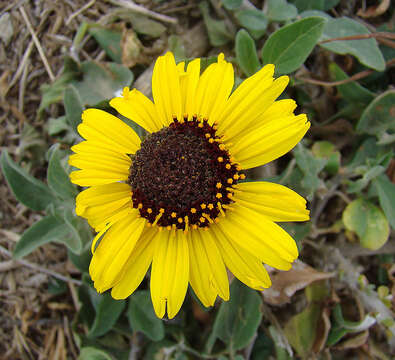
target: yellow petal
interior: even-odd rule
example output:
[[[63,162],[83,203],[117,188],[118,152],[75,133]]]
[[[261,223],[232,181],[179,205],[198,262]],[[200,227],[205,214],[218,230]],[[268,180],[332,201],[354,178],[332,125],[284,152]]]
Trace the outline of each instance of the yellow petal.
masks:
[[[129,185],[124,183],[114,183],[110,184],[94,186],[83,191],[78,194],[76,198],[76,212],[78,216],[83,216],[87,208],[106,204],[110,204],[114,202],[121,199],[127,199],[131,200],[131,189]]]
[[[235,201],[264,215],[269,219],[276,222],[293,221],[304,221],[309,220],[309,212],[306,208],[306,200],[292,190],[284,186],[278,184],[267,182],[245,182],[237,185],[237,191],[235,197]]]
[[[249,109],[257,103],[267,90],[273,84],[274,65],[270,64],[265,66],[259,71],[252,76],[242,82],[233,93],[230,97],[223,112],[219,114],[218,123],[218,132],[222,134],[229,127],[243,115],[245,111]],[[266,110],[265,108],[260,110]]]
[[[150,286],[151,290],[151,297],[156,315],[160,318],[164,316],[167,303],[167,312],[169,319],[173,318],[178,312],[184,300],[188,285],[189,273],[189,262],[188,243],[187,236],[180,230],[175,231],[163,231],[158,233],[155,240],[156,242],[152,265]]]
[[[226,265],[229,269],[237,278],[248,286],[255,289],[260,290],[271,286],[271,281],[269,276],[261,261],[256,257],[233,241],[224,234],[219,227],[214,225],[210,229],[215,235],[217,245]]]
[[[102,292],[110,288],[120,281],[121,277],[121,273],[143,230],[146,220],[135,215],[134,218],[131,216],[117,222],[109,229],[102,239],[93,255],[89,270],[96,289],[100,292]]]
[[[182,115],[182,106],[180,86],[179,73],[176,66],[173,54],[171,52],[167,52],[164,56],[160,56],[157,60],[154,67],[152,81],[152,92],[157,112],[163,125],[169,125],[173,120],[173,115],[180,119]]]
[[[160,130],[165,125],[160,119],[157,113],[155,106],[152,101],[139,91],[135,89],[128,91],[124,91],[124,96],[115,98],[110,101],[110,105],[118,111],[122,115],[132,120],[149,132],[155,132]]]
[[[276,99],[284,90],[289,82],[289,78],[286,76],[282,76],[271,83],[270,79],[266,82],[271,85],[265,87],[260,85],[257,89],[253,90],[250,95],[243,99],[236,98],[235,102],[238,102],[238,106],[230,105],[225,109],[229,112],[229,108],[232,109],[225,121],[227,125],[223,124],[218,130],[220,134],[224,134],[226,141],[224,142],[233,142],[233,138],[246,132],[249,132],[249,127],[257,121],[262,114],[273,104]],[[232,97],[235,96],[236,90]]]
[[[119,152],[131,154],[136,152],[140,146],[140,140],[139,138],[132,128],[116,117],[102,110],[92,108],[85,110],[82,114],[82,122],[78,127],[78,131],[84,139],[105,144],[106,147],[109,147]]]
[[[74,154],[69,157],[69,164],[77,168],[85,170],[98,170],[112,172],[122,175],[129,175],[129,170],[131,163],[131,159],[122,157],[125,154],[117,153],[108,154],[110,153],[97,152],[96,154],[84,153]]]
[[[112,183],[119,181],[123,181],[128,179],[128,174],[124,173],[116,173],[112,171],[94,170],[88,169],[90,170],[81,170],[73,171],[70,175],[70,179],[72,183],[82,186],[91,186],[107,184]]]
[[[187,67],[187,71],[182,73],[184,74],[180,78],[180,85],[182,101],[182,113],[186,114],[190,117],[196,114],[195,105],[196,90],[199,79],[200,73],[200,58],[190,61]]]
[[[218,56],[218,62],[210,65],[207,68],[199,79],[196,91],[195,109],[194,113],[208,119],[211,124],[219,120],[218,116],[224,109],[229,96],[233,88],[234,82],[234,73],[232,64],[225,61],[223,53]]]
[[[242,167],[246,169],[262,165],[274,160],[290,151],[303,137],[310,126],[305,113],[297,116],[290,116],[285,118],[279,119],[257,129],[251,134],[242,138],[238,142],[231,146],[230,152],[235,156]]]
[[[265,263],[278,269],[289,268],[289,263],[294,261],[298,255],[298,251],[294,240],[279,226],[263,215],[250,209],[242,207],[239,203],[232,204],[234,211],[227,211],[226,215],[217,225],[227,236]]]
[[[205,306],[212,306],[218,293],[224,300],[229,300],[229,284],[225,266],[221,254],[218,249],[214,238],[210,231],[204,231],[199,229],[191,231],[191,238],[189,239],[190,259],[190,282],[196,294]]]
[[[154,248],[154,244],[153,238],[156,233],[156,228],[146,228],[141,235],[130,256],[124,268],[124,271],[121,279],[113,288],[111,294],[114,299],[124,299],[129,296],[135,291],[142,281],[152,261]]]

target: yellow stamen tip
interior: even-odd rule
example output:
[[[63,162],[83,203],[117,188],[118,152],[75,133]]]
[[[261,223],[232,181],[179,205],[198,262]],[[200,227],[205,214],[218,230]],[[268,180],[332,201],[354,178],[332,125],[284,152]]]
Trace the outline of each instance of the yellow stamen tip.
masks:
[[[206,133],[205,136],[208,140],[211,136],[209,133]]]
[[[207,220],[203,217],[200,217],[199,220],[202,224],[204,222]]]
[[[197,209],[196,211],[196,208],[191,208],[190,211],[192,214],[196,213]]]
[[[223,162],[224,158],[223,160],[223,157],[219,157],[217,158],[218,162],[221,162],[219,163]]]
[[[183,221],[183,219],[181,217],[177,219],[178,223],[180,223],[180,225]]]
[[[208,207],[211,211],[214,207],[213,204],[209,203],[211,204],[208,204]]]
[[[172,228],[169,224],[166,228],[166,229],[170,231]]]
[[[228,170],[231,169],[231,166],[228,162],[225,166],[227,170],[228,168]]]
[[[235,180],[239,179],[239,175],[238,174],[234,174],[236,175],[233,175],[233,177]]]
[[[243,180],[247,177],[246,176],[245,174],[240,174],[240,179]]]
[[[216,196],[216,198],[220,199],[221,197],[222,199],[222,194],[221,193],[217,193]]]
[[[143,204],[141,203],[139,203],[137,208],[140,209],[144,208],[143,207]]]
[[[200,205],[202,209],[205,209],[206,208],[206,204],[203,203]]]
[[[174,218],[178,215],[174,212],[172,212],[171,215],[172,218]]]
[[[220,189],[222,187],[222,183],[218,182],[216,185],[216,188]]]
[[[165,211],[163,208],[160,208],[159,213],[163,214]]]
[[[227,179],[227,183],[230,184],[234,183],[233,182],[233,180],[234,179],[231,178]]]
[[[152,209],[150,208],[148,208],[147,211],[150,215],[152,213]]]

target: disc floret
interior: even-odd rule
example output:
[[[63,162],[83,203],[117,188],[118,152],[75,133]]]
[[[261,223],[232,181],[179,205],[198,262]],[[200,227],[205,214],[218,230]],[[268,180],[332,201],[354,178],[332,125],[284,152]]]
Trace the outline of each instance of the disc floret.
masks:
[[[226,211],[233,202],[232,197],[238,180],[244,178],[244,174],[238,172],[242,169],[229,154],[225,146],[216,132],[216,126],[209,124],[208,119],[201,119],[195,115],[190,118],[186,115],[181,119],[174,118],[169,126],[148,135],[141,143],[141,147],[135,154],[131,156],[132,164],[130,168],[129,183],[132,189],[133,207],[139,210],[141,216],[148,220],[148,226],[158,226],[169,230],[176,229],[182,229],[186,231],[190,229],[206,228],[224,216]]]

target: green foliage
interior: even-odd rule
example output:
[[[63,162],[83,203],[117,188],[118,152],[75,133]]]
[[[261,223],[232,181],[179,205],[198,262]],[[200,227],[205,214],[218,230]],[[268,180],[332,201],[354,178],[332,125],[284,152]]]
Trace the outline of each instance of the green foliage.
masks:
[[[47,176],[47,180],[49,188],[60,197],[66,200],[69,199],[73,199],[77,195],[77,191],[75,187],[70,183],[69,176],[61,162],[61,159],[59,146],[55,146],[51,152],[49,159],[48,165]]]
[[[45,210],[47,207],[56,202],[54,195],[48,187],[42,182],[30,175],[22,168],[12,161],[6,150],[3,150],[1,156],[1,167],[8,184],[17,200],[31,209],[36,211]]]
[[[376,320],[372,316],[368,315],[365,318],[358,322],[347,321],[343,317],[341,306],[338,303],[333,310],[333,326],[328,336],[327,343],[329,345],[334,345],[342,339],[346,334],[351,333],[361,332],[367,329],[376,323]]]
[[[312,153],[307,149],[300,144],[294,149],[294,154],[296,162],[303,174],[303,177],[300,183],[308,199],[310,199],[318,188],[322,186],[323,182],[319,177],[318,174],[323,170],[327,163],[327,160],[323,158],[318,158],[314,157]]]
[[[122,63],[122,52],[120,44],[122,35],[120,30],[113,29],[109,29],[98,25],[90,26],[89,29],[89,33],[93,36],[100,46],[106,53],[111,59],[117,63]]]
[[[362,246],[369,249],[375,250],[383,246],[388,239],[389,233],[389,227],[388,222],[382,211],[376,206],[366,200],[358,199],[347,205],[347,206],[343,213],[343,222],[347,229],[356,233],[360,240]]]
[[[375,185],[378,195],[381,207],[383,210],[387,218],[393,229],[395,229],[395,187],[394,183],[390,182],[386,175],[383,174],[378,176],[373,180],[373,184]]]
[[[297,8],[292,4],[288,4],[286,0],[268,0],[268,9],[267,14],[268,18],[272,21],[277,21],[284,22],[293,19],[297,16],[298,12]]]
[[[368,67],[379,71],[383,71],[385,67],[385,62],[380,50],[375,39],[364,39],[360,40],[343,40],[326,43],[319,45],[324,48],[338,54],[350,54],[355,56],[363,64]],[[359,22],[358,22],[349,18],[341,18],[335,19],[329,18],[327,22],[320,40],[324,40],[341,37],[365,34],[370,34],[369,30]]]
[[[134,331],[142,332],[144,334],[153,341],[161,341],[164,337],[164,326],[162,320],[158,319],[155,314],[153,308],[152,302],[151,300],[150,293],[147,289],[146,291],[138,291],[133,294],[129,299],[129,304],[127,313],[130,325]]]
[[[95,316],[94,321],[88,333],[87,337],[93,338],[101,336],[110,331],[115,324],[117,320],[121,314],[126,304],[124,300],[115,300],[111,297],[110,293],[106,293],[101,295],[91,295],[95,298],[93,302],[95,310]]]
[[[239,65],[241,69],[242,69],[246,76],[250,76],[260,69],[260,65],[259,60],[257,54],[254,40],[250,36],[246,30],[242,29],[236,34],[236,42],[235,46],[236,58]]]
[[[226,27],[225,22],[221,20],[215,20],[210,16],[208,2],[204,1],[199,4],[199,7],[202,13],[205,24],[207,28],[210,44],[214,46],[220,46],[224,45],[230,41],[231,41],[232,37],[229,31]]]
[[[365,133],[376,136],[379,140],[379,144],[389,144],[395,141],[395,90],[388,90],[388,91],[376,97],[363,112],[359,122],[358,121],[357,130],[361,133]]]
[[[292,24],[283,27],[272,34],[265,43],[262,52],[262,59],[264,64],[272,63],[276,65],[276,74],[287,74],[293,72],[301,66],[307,58],[313,49],[321,35],[326,21],[317,17],[311,17],[300,20]]]
[[[241,349],[248,345],[254,336],[260,323],[262,316],[260,306],[262,301],[258,294],[253,290],[246,287],[235,279],[230,288],[230,301],[222,303],[218,312],[213,326],[213,330],[207,343],[207,347],[211,349],[217,337],[229,346],[228,347],[234,351]]]

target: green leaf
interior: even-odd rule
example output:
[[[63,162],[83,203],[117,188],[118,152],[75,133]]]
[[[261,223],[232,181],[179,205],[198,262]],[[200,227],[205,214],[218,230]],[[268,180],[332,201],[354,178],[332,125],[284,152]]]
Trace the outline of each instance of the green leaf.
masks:
[[[211,337],[214,338],[218,337],[227,344],[234,350],[238,350],[247,346],[254,336],[262,319],[262,313],[260,307],[262,302],[261,298],[256,291],[250,289],[235,279],[234,279],[230,288],[231,293],[230,300],[222,303],[218,312],[214,323]]]
[[[330,9],[337,5],[340,1],[341,0],[295,0],[291,1],[293,2],[300,12],[307,10],[320,10],[325,11]]]
[[[266,30],[268,24],[268,20],[263,12],[255,9],[249,9],[247,10],[242,10],[235,13],[235,16],[240,25],[251,31],[256,31],[261,32]]]
[[[230,10],[234,10],[239,8],[242,4],[243,0],[222,0],[222,3],[226,9]]]
[[[42,182],[30,175],[22,168],[12,161],[8,154],[7,150],[3,150],[1,156],[1,166],[4,176],[16,199],[31,209],[39,211],[44,210],[48,206],[56,201],[56,199],[48,187]]]
[[[52,215],[50,215],[43,218],[34,224],[24,232],[14,248],[13,256],[17,259],[29,254],[38,247],[49,242],[64,242],[71,236],[67,227],[59,218]]]
[[[164,337],[164,326],[162,320],[157,317],[154,312],[149,290],[135,292],[129,299],[129,304],[127,314],[130,324],[133,330],[141,332],[153,341],[161,341]]]
[[[100,46],[106,53],[111,59],[117,63],[122,63],[122,51],[120,46],[121,42],[122,33],[120,29],[109,29],[96,24],[89,26],[89,32],[99,44]]]
[[[61,162],[59,146],[55,146],[50,155],[47,173],[47,180],[49,188],[55,193],[64,199],[70,199],[75,197],[78,193],[76,189],[70,181],[68,174],[62,165]]]
[[[224,21],[218,20],[214,20],[210,15],[209,10],[209,6],[207,2],[203,0],[199,5],[207,30],[209,39],[211,45],[215,47],[224,45],[230,41],[234,37],[229,32],[226,26]]]
[[[366,169],[368,170],[364,173],[362,178],[357,180],[358,181],[350,181],[349,180],[348,193],[354,193],[359,192],[365,188],[369,183],[372,180],[384,172],[385,172],[385,167],[384,167],[380,165],[376,165]]]
[[[395,184],[392,183],[384,173],[374,179],[373,183],[377,191],[379,198],[380,205],[383,210],[385,214],[387,219],[391,225],[394,230],[395,228]]]
[[[276,65],[276,74],[288,74],[298,69],[305,61],[315,46],[322,33],[325,24],[325,20],[319,17],[310,17],[298,21],[292,24],[283,27],[272,34],[266,42],[262,50],[262,59],[265,65],[271,63]]]
[[[355,103],[360,103],[367,104],[371,102],[374,98],[375,94],[365,88],[355,81],[344,84],[336,86],[343,98],[350,102]],[[329,68],[330,72],[335,81],[345,80],[349,78],[345,72],[335,63],[330,63]]]
[[[307,358],[311,351],[314,344],[317,333],[318,322],[320,315],[320,306],[315,303],[310,303],[308,307],[298,314],[292,317],[290,321],[286,324],[284,328],[284,332],[288,340],[293,347],[299,355],[303,358]]]
[[[306,192],[306,196],[311,199],[314,193],[322,184],[322,180],[318,176],[319,172],[327,165],[327,160],[322,158],[318,158],[314,157],[312,153],[307,149],[300,144],[295,147],[294,152],[295,159],[298,166],[303,173],[303,179],[301,180],[301,184],[303,188]]]
[[[358,236],[363,247],[373,250],[375,250],[381,247],[387,242],[389,234],[389,227],[388,222],[382,211],[378,207],[363,199],[357,199],[348,204],[343,213],[343,221],[346,228],[351,231],[355,232]]]
[[[77,254],[80,254],[85,244],[89,243],[91,239],[91,232],[86,222],[82,219],[74,215],[73,211],[71,209],[65,208],[62,215],[65,223],[71,235],[70,239],[66,244],[71,251]]]
[[[286,21],[290,20],[296,17],[298,12],[296,7],[292,4],[288,4],[286,0],[268,0],[268,4],[267,17],[272,21],[280,21],[278,22]]]
[[[259,60],[257,54],[254,40],[250,36],[246,30],[240,29],[236,36],[235,46],[236,58],[239,65],[241,69],[242,69],[246,76],[250,76],[259,70],[260,66]]]
[[[333,175],[337,173],[339,169],[340,165],[340,156],[341,158],[340,152],[336,150],[335,145],[327,141],[318,141],[313,144],[312,148],[312,152],[315,157],[323,158],[327,160],[327,165],[326,163],[325,169],[329,174]]]
[[[169,51],[171,51],[174,55],[175,59],[177,63],[186,59],[186,54],[184,45],[180,36],[174,35],[170,35],[168,39],[168,45]]]
[[[145,16],[138,14],[129,13],[128,18],[132,24],[133,30],[141,34],[150,36],[155,38],[160,36],[166,31],[166,27],[160,23]]]
[[[364,111],[357,125],[357,131],[360,133],[367,133],[379,137],[387,133],[393,134],[395,131],[395,90],[388,90],[374,99]],[[391,140],[395,142],[395,139]]]
[[[348,333],[352,333],[364,331],[376,323],[376,319],[370,315],[366,315],[361,321],[357,322],[348,321],[343,318],[342,310],[340,304],[337,304],[333,310],[333,322],[331,330],[328,336],[327,345],[331,346],[335,344],[343,337]]]
[[[75,87],[70,84],[65,90],[63,99],[64,103],[66,120],[67,122],[76,133],[77,131],[77,127],[81,122],[81,116],[84,109],[82,103],[81,99]]]
[[[78,92],[82,105],[89,105],[93,106],[101,102],[112,98],[126,86],[130,86],[133,80],[133,73],[126,67],[122,65],[114,63],[100,64],[93,61],[86,61],[81,66],[81,70],[83,74],[83,77],[81,81],[73,80],[72,83]]]
[[[126,304],[125,300],[115,300],[111,297],[110,293],[105,293],[100,296],[100,299],[97,305],[95,319],[91,328],[88,333],[88,337],[92,338],[101,336],[108,332],[115,324],[122,312]]]
[[[113,359],[109,354],[102,350],[92,347],[85,347],[81,349],[81,351],[78,360],[113,360]]]
[[[350,40],[346,40],[336,41],[320,44],[320,46],[326,49],[339,54],[350,54],[354,56],[364,65],[378,71],[383,71],[385,68],[385,62],[380,50],[375,39],[371,38],[372,39]],[[370,31],[362,24],[349,18],[343,17],[345,18],[329,19],[327,22],[320,40],[324,40],[341,37],[365,34],[370,34]]]

